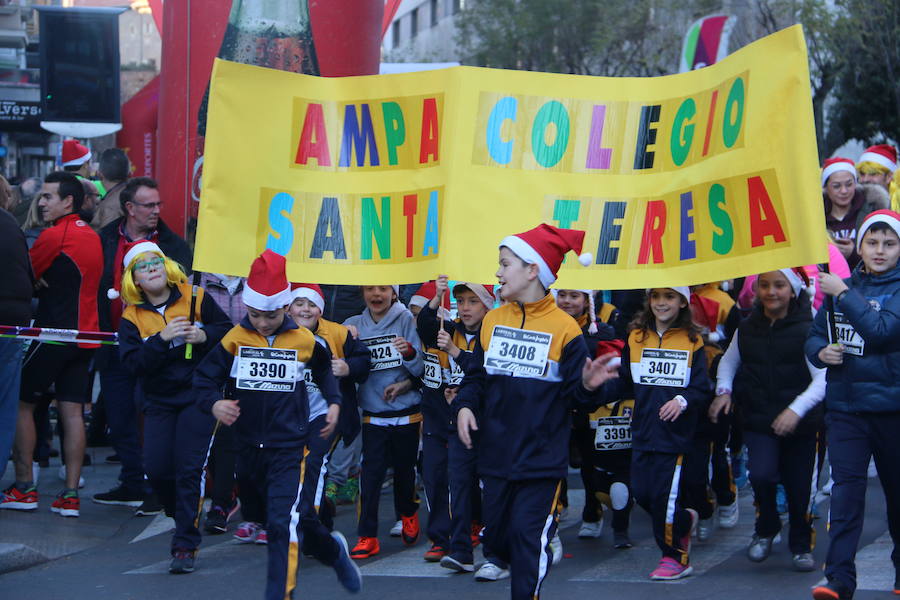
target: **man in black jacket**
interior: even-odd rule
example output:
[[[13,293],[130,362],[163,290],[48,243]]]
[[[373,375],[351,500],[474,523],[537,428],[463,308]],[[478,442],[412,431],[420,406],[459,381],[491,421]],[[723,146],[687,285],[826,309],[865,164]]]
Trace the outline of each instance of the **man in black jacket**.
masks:
[[[137,177],[129,180],[119,194],[123,216],[102,228],[100,234],[104,257],[104,269],[100,284],[99,300],[100,326],[103,331],[117,331],[123,308],[118,296],[123,269],[122,265],[125,245],[130,242],[145,239],[155,242],[165,254],[183,266],[187,273],[191,271],[192,253],[185,240],[172,231],[159,217],[162,202],[156,181],[146,177]],[[92,498],[96,503],[135,506],[139,515],[153,514],[161,510],[155,500],[147,501],[138,424],[138,405],[139,393],[136,380],[121,363],[117,348],[104,347],[102,355],[97,357],[107,421],[110,431],[111,442],[121,462],[120,484],[108,492],[96,494]]]
[[[29,325],[31,318],[31,300],[34,282],[26,241],[23,233],[15,219],[7,210],[10,198],[0,198],[0,202],[7,205],[0,205],[0,254],[4,259],[4,283],[0,288],[0,325]],[[0,480],[3,476],[15,433],[18,408],[23,345],[20,339],[0,339]]]

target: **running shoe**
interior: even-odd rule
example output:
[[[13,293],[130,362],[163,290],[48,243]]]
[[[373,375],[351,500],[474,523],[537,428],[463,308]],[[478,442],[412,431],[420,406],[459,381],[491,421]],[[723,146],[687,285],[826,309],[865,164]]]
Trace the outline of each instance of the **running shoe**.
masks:
[[[457,552],[444,555],[440,560],[440,566],[447,569],[458,572],[474,572],[473,556]]]
[[[424,560],[428,562],[440,562],[441,560],[447,553],[446,549],[442,546],[438,544],[433,544],[429,550],[424,554]]]
[[[267,531],[264,529],[260,529],[254,541],[254,544],[259,545],[267,545]]]
[[[140,506],[135,511],[135,516],[154,516],[163,512],[164,508],[158,500],[155,494],[148,494],[144,499]]]
[[[650,579],[654,580],[667,581],[680,579],[689,576],[693,571],[691,565],[683,565],[674,559],[667,557],[663,557],[660,561],[657,567],[650,575]]]
[[[563,547],[558,533],[550,540],[549,544],[552,554],[552,565],[557,565],[562,560],[563,556]]]
[[[392,527],[389,533],[390,537],[401,537],[402,531],[402,527],[403,525],[402,520],[397,520],[395,524]]]
[[[747,550],[748,559],[754,562],[764,562],[770,555],[774,539],[771,537],[762,537],[754,534]]]
[[[51,506],[51,511],[65,517],[79,517],[80,513],[80,501],[77,492],[60,492],[54,501]]]
[[[739,517],[739,506],[736,498],[736,501],[729,505],[719,505],[718,510],[719,526],[724,529],[729,529],[733,528],[737,525]]]
[[[401,516],[402,525],[401,530],[401,535],[403,543],[408,546],[415,544],[419,537],[420,529],[418,514],[416,513],[409,517]]]
[[[587,522],[583,521],[578,533],[578,538],[583,539],[595,539],[601,537],[603,526],[603,518],[596,522]]]
[[[614,542],[613,547],[616,549],[629,549],[633,547],[633,544],[629,536],[627,531],[623,531],[619,532],[614,532]]]
[[[471,533],[472,545],[473,549],[477,547],[481,542],[481,532],[483,528],[482,524],[476,521],[472,521]]]
[[[709,540],[713,531],[715,523],[713,517],[708,519],[700,519],[698,523],[696,532],[697,534],[697,540],[700,542],[705,542]]]
[[[35,487],[31,487],[24,491],[21,491],[13,485],[2,492],[2,496],[0,496],[0,509],[8,509],[26,511],[36,510],[38,507],[38,494]]]
[[[65,481],[67,476],[67,467],[64,465],[60,465],[58,472],[58,477],[61,481]],[[78,487],[80,489],[84,488],[85,484],[85,480],[84,480],[83,476],[79,476]]]
[[[168,571],[172,574],[186,574],[194,572],[195,552],[191,551],[177,550],[173,552],[173,557]]]
[[[355,560],[365,559],[379,554],[380,550],[380,545],[377,538],[373,537],[360,537],[356,545],[350,553],[350,557]]]
[[[511,577],[508,569],[504,569],[489,561],[487,561],[481,565],[474,575],[475,580],[479,582],[496,581]]]
[[[259,533],[263,531],[262,527],[259,523],[251,522],[242,522],[236,530],[233,536],[236,540],[242,543],[253,543],[258,538]]]
[[[853,594],[848,588],[838,581],[833,579],[826,582],[825,584],[816,586],[812,590],[812,596],[814,600],[852,600]]]
[[[362,577],[360,569],[353,561],[350,556],[346,539],[340,532],[335,531],[330,534],[337,543],[339,547],[339,554],[333,566],[338,579],[342,586],[350,593],[357,593],[361,590],[362,584]]]
[[[681,539],[679,545],[680,549],[689,557],[691,549],[691,540],[694,533],[698,526],[699,518],[698,512],[690,508],[685,510],[689,513],[691,520],[691,524],[689,529],[685,535]]]
[[[204,525],[204,531],[209,534],[214,535],[223,534],[227,529],[227,516],[224,510],[219,505],[212,505],[207,513]]]
[[[130,490],[121,485],[106,492],[100,493],[93,495],[92,501],[99,504],[128,506],[137,508],[143,504],[145,499],[145,494]]]
[[[815,562],[811,553],[801,553],[792,555],[792,564],[795,571],[802,572],[812,572],[815,568]]]

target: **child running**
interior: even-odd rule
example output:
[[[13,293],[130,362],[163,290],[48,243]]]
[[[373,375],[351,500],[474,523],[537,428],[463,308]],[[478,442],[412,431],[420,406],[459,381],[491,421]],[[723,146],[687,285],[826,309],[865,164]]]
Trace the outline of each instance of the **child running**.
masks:
[[[689,302],[690,292],[687,287],[672,288],[655,288],[648,291],[643,310],[636,315],[625,347],[620,374],[622,381],[621,397],[635,399],[632,421],[632,491],[636,502],[650,514],[655,538],[662,554],[659,564],[650,574],[652,580],[674,580],[692,574],[689,558],[692,534],[698,522],[698,512],[683,507],[682,472],[685,455],[690,448],[696,425],[699,406],[707,407],[711,390],[701,336],[693,322]]]
[[[553,558],[549,545],[557,530],[557,506],[562,480],[567,474],[571,411],[574,406],[593,407],[612,399],[602,385],[618,375],[611,364],[612,352],[591,361],[579,325],[557,306],[548,291],[567,251],[580,252],[585,232],[542,224],[532,230],[504,238],[499,246],[499,268],[496,274],[506,304],[486,314],[473,349],[473,356],[453,405],[459,437],[466,446],[472,448],[472,431],[479,431],[478,467],[483,483],[484,543],[510,565],[512,599],[537,598]],[[582,255],[583,264],[589,264],[591,255]]]
[[[196,553],[201,540],[198,523],[204,484],[202,474],[209,450],[214,422],[212,418],[198,409],[191,383],[196,367],[209,350],[215,347],[231,327],[230,319],[201,287],[188,285],[181,267],[151,241],[140,241],[125,249],[121,296],[127,305],[119,326],[119,347],[123,364],[138,377],[144,394],[144,464],[152,488],[169,516],[175,519],[175,532],[172,539],[170,572],[176,574],[193,573]]]
[[[333,567],[341,584],[351,593],[361,590],[361,573],[349,558],[346,541],[339,532],[330,533],[319,521],[312,506],[302,493],[305,464],[304,451],[311,434],[308,423],[309,405],[303,370],[308,368],[327,403],[340,405],[341,399],[327,348],[317,343],[308,329],[298,327],[287,314],[286,307],[292,300],[285,273],[285,258],[267,249],[254,260],[242,294],[248,313],[203,360],[193,378],[200,408],[226,425],[235,425],[235,436],[238,447],[236,470],[239,479],[251,479],[265,497],[266,528],[268,535],[268,568],[265,598],[269,600],[292,598],[295,587],[301,538],[305,538],[304,547],[322,563]],[[235,390],[235,399],[223,399],[221,389],[229,382]]]

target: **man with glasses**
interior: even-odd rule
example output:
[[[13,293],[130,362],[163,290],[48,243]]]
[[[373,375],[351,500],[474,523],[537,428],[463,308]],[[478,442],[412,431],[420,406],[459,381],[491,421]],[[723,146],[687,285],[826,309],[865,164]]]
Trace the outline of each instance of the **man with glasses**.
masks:
[[[99,230],[103,248],[104,268],[99,291],[100,326],[103,331],[117,331],[123,310],[122,302],[118,297],[123,270],[122,265],[126,244],[140,240],[150,240],[157,244],[167,256],[178,262],[189,272],[191,267],[192,255],[187,243],[167,226],[160,218],[161,201],[157,181],[146,176],[129,179],[121,190],[119,200],[123,215]],[[105,410],[112,445],[121,463],[120,484],[108,492],[95,494],[92,499],[97,503],[137,507],[136,515],[151,515],[161,511],[161,506],[148,492],[145,482],[138,422],[139,391],[136,378],[122,365],[117,348],[102,348],[97,358]]]
[[[39,301],[34,323],[38,327],[96,331],[98,327],[97,294],[103,260],[99,237],[78,214],[84,202],[84,188],[74,174],[58,171],[47,175],[40,192],[38,204],[45,222],[53,224],[40,234],[30,251],[34,275],[38,282],[36,295]],[[38,495],[32,473],[33,456],[36,440],[34,417],[35,405],[46,401],[46,393],[53,383],[59,414],[65,436],[63,451],[66,468],[66,486],[51,505],[51,510],[65,517],[79,517],[80,504],[77,492],[85,447],[83,404],[88,400],[89,366],[96,344],[59,344],[33,343],[27,351],[23,364],[15,446],[15,483],[0,494],[0,508],[29,511],[38,509]]]

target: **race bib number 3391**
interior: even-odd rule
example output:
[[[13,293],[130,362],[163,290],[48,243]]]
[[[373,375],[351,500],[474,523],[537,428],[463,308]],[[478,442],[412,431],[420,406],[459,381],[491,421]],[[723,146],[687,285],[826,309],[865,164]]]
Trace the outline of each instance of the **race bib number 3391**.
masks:
[[[493,330],[490,343],[484,358],[484,366],[516,375],[539,377],[544,374],[547,364],[552,335],[548,333],[513,328],[496,325]]]
[[[297,351],[293,349],[263,348],[254,347],[238,347],[236,386],[238,389],[249,390],[291,392],[295,389],[299,365],[297,361]]]

